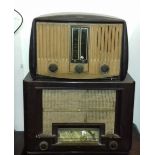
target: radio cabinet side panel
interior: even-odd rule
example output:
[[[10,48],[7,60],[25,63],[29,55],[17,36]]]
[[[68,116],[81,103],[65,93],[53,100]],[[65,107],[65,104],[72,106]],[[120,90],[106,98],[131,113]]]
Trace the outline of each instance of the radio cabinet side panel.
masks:
[[[121,68],[120,73],[121,77],[119,78],[122,80],[124,80],[127,74],[128,68],[128,38],[127,27],[126,22],[124,22],[123,27],[123,33],[124,31],[122,38],[122,52],[123,50],[121,57],[121,63],[120,66],[121,64],[120,70]]]
[[[122,101],[121,108],[121,112],[120,123],[121,121],[120,131],[122,134],[124,140],[122,144],[122,146],[124,149],[124,151],[129,151],[131,147],[132,139],[132,132],[133,116],[134,100],[135,84],[134,80],[133,82],[129,84],[125,84],[124,88],[125,88],[122,94]]]
[[[36,69],[37,65],[36,58],[37,58],[36,53],[36,38],[35,40],[36,36],[36,25],[35,27],[36,20],[34,19],[32,23],[32,25],[30,39],[29,54],[29,68],[31,75],[33,79],[36,79]]]
[[[36,91],[35,88],[35,83],[23,82],[24,98],[24,130],[25,142],[25,146],[27,149],[28,151],[29,149],[33,150],[35,146],[34,141],[34,137],[35,139],[36,135],[42,132],[42,92],[40,91]]]

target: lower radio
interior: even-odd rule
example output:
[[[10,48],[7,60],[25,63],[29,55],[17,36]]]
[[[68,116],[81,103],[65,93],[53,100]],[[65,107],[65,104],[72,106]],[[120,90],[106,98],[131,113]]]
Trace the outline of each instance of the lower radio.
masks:
[[[135,82],[128,74],[124,81],[120,81],[84,80],[80,80],[76,81],[72,80],[61,80],[55,79],[48,81],[32,80],[32,79],[29,73],[24,80],[24,110],[25,132],[25,153],[29,155],[36,154],[42,155],[51,154],[97,154],[126,153],[130,150],[132,138],[132,122],[133,114],[134,94]]]

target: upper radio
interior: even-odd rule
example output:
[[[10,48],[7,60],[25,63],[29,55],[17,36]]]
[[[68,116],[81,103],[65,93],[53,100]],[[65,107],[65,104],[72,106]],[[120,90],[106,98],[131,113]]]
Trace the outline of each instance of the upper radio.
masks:
[[[31,33],[30,46],[30,63],[29,61],[31,75],[34,79],[41,78],[56,78],[79,79],[114,79],[123,80],[126,76],[128,65],[128,43],[126,22],[123,20],[111,17],[92,15],[70,14],[65,15],[49,15],[38,17],[33,20]]]

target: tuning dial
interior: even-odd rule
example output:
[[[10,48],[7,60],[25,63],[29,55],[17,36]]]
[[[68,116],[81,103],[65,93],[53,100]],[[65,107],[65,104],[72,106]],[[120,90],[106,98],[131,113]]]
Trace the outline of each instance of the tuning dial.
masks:
[[[118,142],[116,141],[111,141],[109,144],[109,149],[112,150],[117,150],[118,148]]]
[[[41,143],[40,141],[39,147],[41,151],[46,151],[48,148],[48,143],[46,141],[42,141]]]
[[[58,66],[55,64],[50,64],[49,66],[49,70],[52,72],[56,72],[58,70]]]
[[[101,70],[103,73],[107,73],[109,70],[109,66],[105,64],[101,66]]]
[[[84,69],[85,68],[81,65],[76,65],[75,67],[75,71],[78,73],[82,73]]]

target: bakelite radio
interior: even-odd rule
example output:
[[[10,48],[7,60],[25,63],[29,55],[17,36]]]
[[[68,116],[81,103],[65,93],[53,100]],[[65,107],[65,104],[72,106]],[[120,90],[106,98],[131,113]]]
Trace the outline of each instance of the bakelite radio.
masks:
[[[100,16],[92,15],[87,15],[73,14],[71,15],[66,15],[44,16],[36,18],[33,21],[31,33],[30,50],[30,71],[33,78],[36,79],[40,77],[48,78],[53,77],[57,78],[78,79],[119,79],[123,80],[126,76],[128,65],[128,46],[127,31],[126,22],[120,19],[109,17]]]
[[[30,46],[30,72],[25,78],[23,83],[24,87],[24,110],[25,132],[25,153],[29,155],[66,155],[70,154],[81,155],[95,155],[100,154],[111,155],[115,154],[120,155],[124,155],[128,153],[131,147],[132,135],[132,125],[134,98],[135,81],[127,74],[128,60],[128,50],[127,33],[125,21],[116,18],[99,16],[93,15],[70,14],[66,15],[49,15],[33,19]]]

